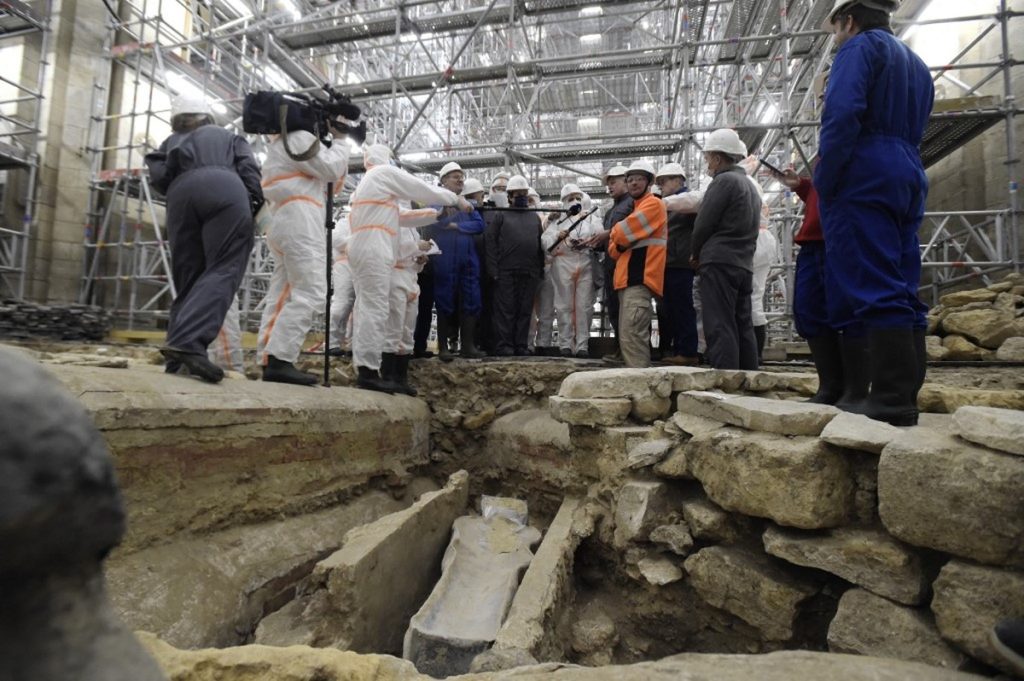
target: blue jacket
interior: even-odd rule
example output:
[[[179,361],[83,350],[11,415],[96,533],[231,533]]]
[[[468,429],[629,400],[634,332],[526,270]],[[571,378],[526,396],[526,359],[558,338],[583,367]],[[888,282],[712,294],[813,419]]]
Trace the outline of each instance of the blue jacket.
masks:
[[[934,92],[932,77],[922,60],[891,33],[882,29],[873,29],[857,35],[848,40],[837,53],[830,74],[825,97],[819,148],[819,163],[814,174],[814,185],[820,197],[827,200],[858,189],[845,180],[851,165],[864,164],[882,165],[906,163],[905,158],[917,158],[916,167],[906,169],[922,171],[918,154],[899,153],[892,158],[878,157],[888,147],[907,145],[917,153],[933,106]],[[854,172],[870,172],[870,168],[854,168]]]

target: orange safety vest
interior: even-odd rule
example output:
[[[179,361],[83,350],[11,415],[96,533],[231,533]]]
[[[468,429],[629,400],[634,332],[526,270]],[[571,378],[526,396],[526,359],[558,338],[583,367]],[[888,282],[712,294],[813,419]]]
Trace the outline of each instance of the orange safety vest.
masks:
[[[613,279],[615,291],[632,286],[643,285],[659,296],[663,295],[664,273],[667,254],[668,229],[667,224],[667,211],[661,199],[648,192],[634,203],[633,213],[612,227],[608,248],[609,255],[617,261]]]

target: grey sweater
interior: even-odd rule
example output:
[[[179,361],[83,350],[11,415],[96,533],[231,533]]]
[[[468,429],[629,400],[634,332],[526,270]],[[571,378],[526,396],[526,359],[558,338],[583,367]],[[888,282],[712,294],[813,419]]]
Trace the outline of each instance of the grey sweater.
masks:
[[[761,198],[741,167],[733,166],[717,173],[705,193],[697,216],[692,238],[691,252],[701,265],[714,263],[735,266],[753,272],[753,259],[760,222]]]

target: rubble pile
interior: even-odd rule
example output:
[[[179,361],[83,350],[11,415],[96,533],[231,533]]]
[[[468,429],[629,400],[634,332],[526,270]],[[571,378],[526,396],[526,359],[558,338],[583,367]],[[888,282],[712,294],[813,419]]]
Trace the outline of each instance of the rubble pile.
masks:
[[[939,360],[1024,362],[1024,274],[1012,273],[999,282],[985,288],[950,293],[940,298],[940,304],[929,311],[927,345],[929,361]]]
[[[28,339],[33,338],[54,338],[64,340],[102,340],[112,328],[112,319],[109,312],[100,307],[80,304],[62,305],[46,305],[8,299],[0,301],[0,338]]]

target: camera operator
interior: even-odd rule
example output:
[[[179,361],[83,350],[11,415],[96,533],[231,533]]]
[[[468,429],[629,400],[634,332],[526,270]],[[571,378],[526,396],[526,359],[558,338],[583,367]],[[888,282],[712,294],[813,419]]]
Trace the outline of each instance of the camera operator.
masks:
[[[348,167],[349,151],[339,121],[332,121],[331,130],[335,141],[329,148],[321,142],[316,154],[307,160],[297,161],[288,153],[288,149],[307,149],[317,140],[312,133],[300,130],[275,136],[269,147],[264,169],[263,190],[273,210],[273,219],[267,231],[267,242],[273,256],[274,266],[259,330],[257,356],[262,368],[262,380],[303,385],[314,385],[319,381],[315,375],[298,370],[294,365],[315,315],[325,304],[327,285],[324,273],[326,255],[324,201],[327,183],[335,182],[335,193],[341,190]]]
[[[190,373],[206,381],[216,383],[224,377],[224,371],[207,359],[207,348],[217,336],[243,277],[254,240],[253,216],[263,202],[259,166],[244,138],[216,125],[208,103],[203,99],[179,97],[172,104],[172,133],[157,150],[145,157],[153,188],[167,196],[166,218],[172,265],[172,277],[178,294],[171,306],[165,346],[160,349],[169,365],[183,365]]]

